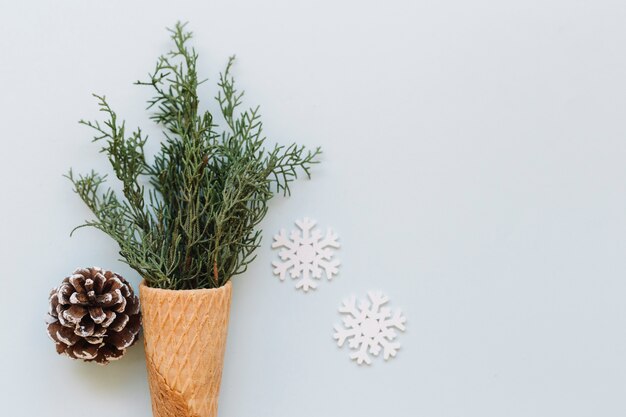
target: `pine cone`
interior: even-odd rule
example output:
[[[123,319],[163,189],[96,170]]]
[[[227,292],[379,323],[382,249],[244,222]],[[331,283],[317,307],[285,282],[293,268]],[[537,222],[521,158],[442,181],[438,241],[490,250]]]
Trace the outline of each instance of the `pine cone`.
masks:
[[[49,336],[54,340],[58,353],[89,362],[93,361],[103,364],[120,358],[128,347],[136,342],[141,324],[139,301],[130,285],[122,276],[100,268],[78,268],[71,276],[64,279],[61,285],[50,293],[50,301],[49,318],[47,328]]]

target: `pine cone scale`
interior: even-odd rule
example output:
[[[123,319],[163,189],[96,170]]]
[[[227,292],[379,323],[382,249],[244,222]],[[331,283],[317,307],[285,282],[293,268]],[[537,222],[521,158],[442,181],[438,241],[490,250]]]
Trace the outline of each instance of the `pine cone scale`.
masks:
[[[95,322],[93,323],[99,324],[103,323],[107,316],[101,306],[96,306],[94,307],[89,307],[89,312],[91,319]]]
[[[116,317],[116,313],[112,311],[105,311],[106,318],[105,319],[102,323],[101,326],[104,328],[108,328],[115,319]]]
[[[95,323],[89,320],[81,320],[81,322],[75,327],[74,332],[77,335],[83,337],[87,337],[92,336],[95,330]]]
[[[78,342],[80,339],[70,328],[63,326],[59,326],[58,328],[54,329],[52,337],[59,342],[64,344],[67,346],[71,346]]]
[[[70,303],[69,297],[74,293],[73,288],[68,284],[63,284],[60,288],[58,292],[58,296],[59,302],[60,303],[65,305]]]
[[[104,339],[101,335],[100,337],[93,335],[95,336],[91,336],[85,337],[85,339],[86,341],[91,344],[100,345],[103,341]]]
[[[124,329],[124,328],[127,324],[129,320],[129,316],[125,314],[121,313],[123,314],[118,314],[116,318],[113,322],[108,328],[116,332],[119,332]]]
[[[50,302],[48,314],[51,316],[53,315],[53,312],[57,314],[58,314],[58,312],[57,308],[59,304],[58,300],[58,296],[56,292],[54,292],[50,294]]]
[[[69,282],[76,292],[81,293],[85,293],[84,281],[85,281],[83,275],[76,274],[69,277]]]
[[[120,300],[117,304],[117,305],[114,309],[115,312],[122,313],[125,311],[127,304],[127,298],[121,295],[121,292],[119,292],[120,294]],[[120,291],[118,290],[117,290],[115,291]]]
[[[82,319],[88,312],[87,308],[83,307],[79,305],[73,305],[63,312],[67,321],[78,324]]]
[[[70,296],[69,303],[74,304],[82,305],[85,306],[89,305],[90,301],[88,295],[84,294],[76,293],[74,293]],[[64,298],[61,302],[65,304]]]

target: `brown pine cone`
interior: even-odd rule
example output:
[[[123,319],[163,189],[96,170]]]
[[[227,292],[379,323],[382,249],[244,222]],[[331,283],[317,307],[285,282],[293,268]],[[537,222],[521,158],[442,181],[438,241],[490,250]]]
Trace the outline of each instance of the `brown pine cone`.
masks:
[[[130,285],[122,276],[100,268],[78,268],[72,276],[65,278],[60,286],[52,291],[49,299],[50,305],[47,329],[49,335],[56,344],[57,352],[78,359],[105,364],[122,356],[127,348],[136,342],[141,324],[139,301]]]

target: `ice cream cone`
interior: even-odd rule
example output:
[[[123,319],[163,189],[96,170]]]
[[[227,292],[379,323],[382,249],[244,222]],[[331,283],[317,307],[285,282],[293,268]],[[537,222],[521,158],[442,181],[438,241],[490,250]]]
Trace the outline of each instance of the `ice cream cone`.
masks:
[[[166,290],[148,287],[143,281],[139,288],[143,319],[145,352],[154,417],[213,417],[217,416],[218,398],[222,373],[230,308],[232,287],[230,282],[221,287],[213,289],[181,290]]]

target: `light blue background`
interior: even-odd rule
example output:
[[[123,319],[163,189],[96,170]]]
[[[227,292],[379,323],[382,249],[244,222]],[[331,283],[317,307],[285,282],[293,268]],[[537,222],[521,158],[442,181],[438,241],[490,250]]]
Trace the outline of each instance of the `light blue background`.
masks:
[[[276,198],[263,225],[265,240],[252,269],[236,278],[220,408],[220,416],[377,417],[625,416],[626,408],[626,2],[604,0],[448,1],[150,1],[3,1],[0,5],[0,179],[3,191],[0,212],[2,299],[0,303],[0,414],[10,416],[149,416],[150,406],[142,346],[134,347],[125,359],[104,368],[60,358],[43,330],[48,291],[76,266],[100,265],[120,272],[136,285],[140,278],[118,260],[115,243],[97,231],[83,229],[70,239],[69,231],[89,215],[61,175],[71,166],[80,171],[107,169],[107,163],[77,119],[99,117],[91,92],[104,93],[129,126],[145,126],[155,142],[161,138],[142,110],[150,91],[130,85],[153,68],[155,58],[169,47],[164,28],[179,19],[190,20],[200,58],[200,71],[211,79],[201,90],[205,105],[212,105],[216,75],[232,52],[239,56],[234,73],[250,104],[261,104],[269,139],[324,147],[324,162],[313,171],[313,180],[294,184],[292,199]],[[408,330],[399,339],[404,346],[395,360],[359,368],[332,341],[332,325],[340,319],[336,310],[343,296],[364,294],[369,289],[383,289],[408,316]],[[272,276],[270,263],[277,255],[268,248],[273,233],[305,214],[335,228],[343,239],[341,275],[331,283],[323,282],[316,293],[304,295]]]

